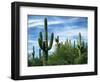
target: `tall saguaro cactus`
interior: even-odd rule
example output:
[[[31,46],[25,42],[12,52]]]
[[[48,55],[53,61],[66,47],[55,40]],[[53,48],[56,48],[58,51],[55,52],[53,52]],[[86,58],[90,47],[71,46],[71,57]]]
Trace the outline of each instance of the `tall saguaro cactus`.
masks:
[[[44,39],[43,41],[42,32],[40,32],[38,40],[39,45],[41,49],[42,51],[43,49],[43,65],[46,65],[48,60],[48,49],[49,51],[52,47],[54,35],[52,32],[51,37],[49,45],[48,44],[48,33],[47,22],[47,18],[45,18],[44,21]]]
[[[77,43],[77,47],[79,55],[80,58],[82,52],[83,46],[82,42],[81,33],[79,31],[79,35]]]
[[[32,55],[34,60],[35,53],[35,49],[33,45],[33,50]]]

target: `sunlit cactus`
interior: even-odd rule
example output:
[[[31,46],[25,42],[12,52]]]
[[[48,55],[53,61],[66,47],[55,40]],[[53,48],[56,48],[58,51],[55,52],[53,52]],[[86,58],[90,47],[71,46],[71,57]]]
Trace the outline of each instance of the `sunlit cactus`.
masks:
[[[43,65],[46,65],[48,60],[48,50],[50,50],[52,48],[54,35],[52,32],[51,37],[49,45],[48,44],[48,31],[47,22],[47,18],[45,18],[44,21],[44,39],[43,41],[42,32],[40,32],[38,40],[38,43],[41,50],[43,50]]]

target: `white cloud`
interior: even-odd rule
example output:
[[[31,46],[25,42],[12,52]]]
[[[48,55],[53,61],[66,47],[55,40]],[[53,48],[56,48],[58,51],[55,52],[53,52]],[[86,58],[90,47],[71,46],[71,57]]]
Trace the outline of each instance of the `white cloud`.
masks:
[[[32,20],[34,19],[29,19],[28,22],[28,24],[36,23],[37,22],[41,22],[42,20],[40,19],[36,19]]]
[[[33,20],[33,22],[29,23],[28,24],[29,29],[31,27],[33,27],[43,25],[44,25],[44,20],[35,20],[37,21]],[[65,21],[57,20],[55,21],[48,21],[48,25],[57,24],[65,23],[63,22]],[[44,27],[39,27],[42,28]],[[32,20],[31,19],[31,21],[32,21]]]

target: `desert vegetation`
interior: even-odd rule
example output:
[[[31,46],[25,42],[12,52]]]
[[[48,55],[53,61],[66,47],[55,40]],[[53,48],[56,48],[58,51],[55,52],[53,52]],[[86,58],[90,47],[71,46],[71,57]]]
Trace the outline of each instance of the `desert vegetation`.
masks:
[[[37,41],[38,41],[39,49],[39,57],[35,57],[35,48],[33,45],[33,52],[31,53],[32,57],[31,59],[28,59],[28,66],[39,66],[54,65],[69,65],[74,64],[72,65],[79,64],[87,64],[88,62],[87,63],[88,59],[88,49],[87,51],[88,47],[87,42],[85,42],[82,38],[82,36],[80,32],[76,35],[78,36],[77,41],[73,41],[73,42],[69,39],[66,37],[66,41],[64,42],[60,42],[60,38],[59,35],[56,37],[54,37],[54,33],[51,33],[51,37],[49,42],[48,37],[48,31],[47,18],[45,18],[44,21],[44,35],[41,31],[39,34],[39,37]],[[55,50],[51,53],[49,53],[49,50],[52,48],[54,40],[56,42],[55,46]]]

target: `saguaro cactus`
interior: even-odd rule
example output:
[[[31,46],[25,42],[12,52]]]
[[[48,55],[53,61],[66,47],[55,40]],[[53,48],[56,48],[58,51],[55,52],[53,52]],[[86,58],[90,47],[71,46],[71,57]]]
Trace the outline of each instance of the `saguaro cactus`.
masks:
[[[75,44],[75,40],[74,43],[74,50],[76,48]]]
[[[87,46],[87,41],[85,44],[85,48],[87,49],[88,45]]]
[[[57,45],[57,47],[60,47],[59,38],[59,37],[58,35],[56,39],[55,37],[55,41]]]
[[[43,49],[43,65],[46,65],[48,60],[48,49],[49,51],[52,47],[54,35],[52,32],[51,37],[49,45],[48,44],[48,33],[47,22],[47,18],[45,18],[44,21],[44,39],[43,41],[42,32],[40,32],[38,40],[39,46],[41,49],[42,51]]]
[[[41,61],[41,49],[39,49],[39,58]]]
[[[69,47],[73,46],[71,44],[71,40],[69,40]]]
[[[77,43],[77,47],[79,55],[80,58],[82,51],[83,47],[84,47],[82,42],[81,33],[79,33],[79,35]]]
[[[71,48],[72,46],[71,40],[70,40],[67,38],[65,42],[65,44],[66,46]]]
[[[34,60],[35,53],[35,49],[33,45],[33,49],[32,56]]]

